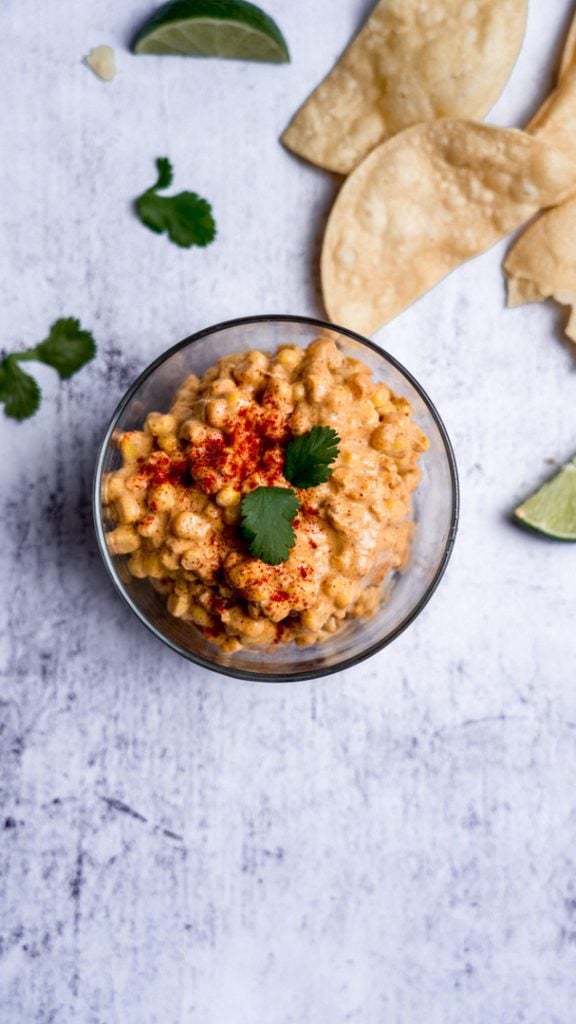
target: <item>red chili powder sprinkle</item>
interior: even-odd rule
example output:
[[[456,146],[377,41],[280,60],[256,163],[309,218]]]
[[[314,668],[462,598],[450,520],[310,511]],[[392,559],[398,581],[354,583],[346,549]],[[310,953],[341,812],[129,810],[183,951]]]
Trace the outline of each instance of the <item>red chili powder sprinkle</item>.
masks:
[[[284,456],[283,447],[279,442],[287,431],[287,417],[280,414],[277,408],[253,403],[240,409],[231,421],[224,426],[221,437],[209,437],[198,443],[189,445],[189,455],[192,475],[202,489],[209,493],[218,488],[219,478],[238,487],[253,474],[260,473],[264,476],[266,485],[270,486],[283,480]]]
[[[183,486],[188,482],[188,463],[185,457],[178,455],[172,459],[165,453],[157,453],[153,459],[143,459],[139,460],[140,471],[146,475],[152,488],[167,483]]]
[[[290,596],[287,591],[279,590],[273,596],[272,594],[271,600],[278,603],[282,602],[286,602],[290,600]]]

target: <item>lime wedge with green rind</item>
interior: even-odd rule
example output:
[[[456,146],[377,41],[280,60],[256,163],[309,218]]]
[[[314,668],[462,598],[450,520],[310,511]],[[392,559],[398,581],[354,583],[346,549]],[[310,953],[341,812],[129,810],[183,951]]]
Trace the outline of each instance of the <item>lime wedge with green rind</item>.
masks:
[[[276,23],[257,6],[244,0],[173,0],[161,7],[145,24],[135,38],[131,48],[137,54],[163,54],[232,59],[278,63],[289,63],[290,57],[286,42]]]
[[[576,458],[564,466],[556,476],[544,485],[515,510],[514,517],[521,524],[550,538],[567,541],[576,541]]]

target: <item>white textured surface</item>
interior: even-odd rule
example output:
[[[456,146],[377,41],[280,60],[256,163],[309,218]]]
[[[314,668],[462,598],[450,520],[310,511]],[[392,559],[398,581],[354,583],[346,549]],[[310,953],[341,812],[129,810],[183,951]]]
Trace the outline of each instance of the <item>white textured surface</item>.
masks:
[[[98,337],[99,358],[68,385],[58,388],[50,370],[40,371],[45,401],[35,420],[19,425],[2,420],[3,659],[0,698],[0,1019],[3,1024],[447,1024],[573,1024],[576,1014],[576,652],[574,624],[576,547],[551,545],[517,531],[507,520],[511,507],[549,471],[547,457],[566,458],[576,449],[574,355],[561,338],[562,313],[550,306],[505,312],[499,247],[459,271],[381,333],[379,340],[420,378],[442,411],[460,464],[463,506],[458,544],[442,586],[417,623],[384,653],[343,676],[289,686],[239,683],[196,670],[153,640],[115,595],[96,553],[90,520],[89,489],[97,442],[118,399],[134,375],[166,347],[203,325],[235,315],[267,311],[321,314],[314,274],[319,237],[337,182],[286,154],[276,140],[294,108],[329,65],[370,6],[365,0],[266,1],[288,36],[295,61],[283,68],[131,57],[124,45],[148,4],[10,1],[3,11],[1,216],[6,237],[0,269],[3,346],[38,340],[59,315],[79,315]],[[153,180],[155,157],[173,158],[178,188],[194,188],[213,200],[220,232],[207,251],[181,251],[142,228],[130,211],[130,200]],[[569,0],[533,0],[523,53],[492,120],[520,124],[548,88],[554,54],[570,12]],[[120,74],[110,86],[97,80],[80,59],[99,42],[114,45]]]

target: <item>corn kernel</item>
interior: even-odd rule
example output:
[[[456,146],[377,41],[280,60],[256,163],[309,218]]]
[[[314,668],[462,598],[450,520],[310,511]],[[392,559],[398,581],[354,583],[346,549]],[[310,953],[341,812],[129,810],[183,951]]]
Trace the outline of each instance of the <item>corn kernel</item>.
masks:
[[[305,383],[306,392],[310,401],[315,403],[323,400],[328,393],[329,387],[329,383],[326,378],[315,374],[311,374],[307,376]]]
[[[322,629],[324,623],[329,617],[325,609],[319,607],[314,609],[308,609],[303,612],[301,616],[302,625],[308,629],[315,631]]]
[[[345,449],[340,452],[340,460],[341,465],[351,467],[359,467],[362,463],[362,458],[359,452],[348,449]]]
[[[251,350],[248,354],[247,358],[249,363],[261,370],[267,369],[269,365],[269,357],[264,353],[257,350]]]
[[[180,448],[178,440],[175,434],[170,433],[168,434],[164,434],[157,437],[157,444],[160,449],[170,455],[174,455],[180,452]]]
[[[168,570],[174,572],[178,570],[180,563],[180,559],[178,555],[168,549],[164,549],[160,554],[160,559],[164,567]]]
[[[169,511],[173,508],[176,498],[176,491],[172,484],[166,482],[154,488],[150,491],[149,500],[151,507],[160,512],[165,512]]]
[[[145,578],[147,577],[160,579],[166,575],[165,569],[159,557],[157,552],[153,552],[140,550],[129,561],[128,566],[131,574],[139,578]]]
[[[386,408],[391,405],[390,397],[391,393],[389,388],[383,383],[376,384],[376,386],[370,398],[374,406],[378,409]]]
[[[192,622],[201,627],[207,627],[210,623],[210,617],[204,608],[201,605],[195,604],[191,606],[188,615]]]
[[[225,398],[212,399],[207,402],[205,415],[207,421],[211,426],[220,428],[225,424],[228,418],[230,409],[228,404]]]
[[[147,572],[144,561],[144,552],[140,551],[136,551],[136,553],[132,555],[128,562],[128,567],[129,571],[133,577],[140,579],[146,578]]]
[[[333,574],[329,574],[324,580],[322,586],[324,591],[330,598],[337,608],[345,608],[349,605],[352,598],[352,587],[349,581],[343,577]]]
[[[186,495],[186,505],[188,510],[199,513],[205,509],[209,499],[203,492],[196,490],[188,489]]]
[[[300,362],[303,356],[303,352],[299,349],[290,347],[281,348],[276,357],[278,363],[285,368],[292,369],[296,367]]]
[[[403,518],[407,513],[408,509],[407,502],[398,497],[392,496],[384,501],[384,505],[387,518],[393,519]]]
[[[235,653],[242,649],[243,645],[237,638],[233,637],[229,637],[220,644],[221,648],[223,652],[228,653]]]
[[[409,401],[405,397],[401,396],[394,398],[394,404],[398,413],[405,417],[410,417],[412,414],[412,407]]]
[[[293,406],[293,399],[292,386],[285,380],[275,379],[270,382],[266,392],[268,398],[269,395],[276,403]]]
[[[116,509],[119,522],[127,524],[136,522],[142,515],[144,510],[142,505],[134,495],[126,491],[116,500]]]
[[[186,594],[178,594],[172,593],[168,599],[167,606],[169,613],[175,617],[181,617],[188,611],[189,603],[189,596]]]
[[[126,525],[122,525],[111,531],[106,535],[106,539],[109,552],[113,555],[130,554],[136,551],[140,546],[141,542],[138,535],[132,526]]]
[[[119,447],[123,458],[125,462],[133,462],[150,454],[152,447],[152,438],[141,431],[130,431],[123,434],[119,442]]]
[[[250,399],[242,393],[238,388],[226,395],[226,399],[230,413],[234,414],[240,409],[250,404]]]
[[[102,492],[102,499],[104,503],[108,504],[120,497],[123,493],[126,485],[125,480],[126,474],[126,470],[122,469],[115,472],[108,473],[103,477]]]
[[[225,508],[239,503],[241,498],[240,492],[230,485],[225,485],[216,495],[215,499],[217,504],[222,507]]]
[[[409,440],[405,434],[399,432],[396,436],[393,442],[391,452],[395,460],[402,458],[410,452],[410,444]]]
[[[423,432],[416,428],[415,435],[413,441],[415,450],[420,452],[424,452],[428,450],[430,442],[427,436]]]
[[[305,433],[310,430],[312,426],[312,422],[310,409],[307,403],[302,401],[298,403],[290,419],[290,426],[293,433],[298,436]]]
[[[370,392],[372,388],[372,382],[370,376],[366,373],[357,372],[351,375],[346,379],[346,384],[355,398],[365,398]]]
[[[231,378],[223,378],[213,382],[210,387],[210,394],[214,396],[227,396],[236,390],[236,386]]]
[[[163,414],[156,412],[152,412],[147,416],[146,425],[153,436],[160,436],[164,434],[174,433],[176,428],[176,420],[174,416],[170,414]]]
[[[387,454],[391,454],[395,436],[395,432],[391,426],[387,424],[380,424],[372,433],[370,437],[370,444],[376,451]]]
[[[370,400],[366,399],[358,403],[355,407],[357,414],[363,425],[374,428],[379,425],[379,414]]]
[[[181,425],[179,432],[179,436],[183,439],[196,444],[200,443],[210,436],[211,431],[205,424],[196,418],[191,418],[184,421]]]
[[[137,531],[140,536],[153,539],[154,538],[162,540],[163,536],[164,516],[153,514],[149,514],[141,519],[137,527]]]
[[[171,523],[171,527],[173,532],[178,538],[186,540],[200,540],[206,537],[210,529],[210,525],[205,518],[191,511],[183,511],[174,516]]]

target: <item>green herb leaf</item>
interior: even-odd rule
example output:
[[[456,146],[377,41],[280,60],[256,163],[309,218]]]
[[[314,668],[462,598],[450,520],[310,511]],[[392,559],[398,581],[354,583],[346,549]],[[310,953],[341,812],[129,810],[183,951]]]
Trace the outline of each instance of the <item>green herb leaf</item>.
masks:
[[[173,170],[172,165],[169,159],[165,157],[162,157],[157,159],[156,163],[158,172],[158,178],[156,184],[152,187],[155,189],[164,189],[171,186],[173,178]]]
[[[297,488],[309,488],[327,482],[333,471],[329,466],[338,458],[340,438],[337,432],[331,428],[315,426],[308,432],[292,440],[287,446],[286,453],[285,477]]]
[[[295,543],[295,534],[292,522],[301,504],[293,489],[278,487],[259,487],[243,497],[241,504],[242,530],[249,544],[249,550],[253,556],[271,565],[277,565],[287,560],[291,549]]]
[[[158,196],[157,190],[169,187],[172,181],[172,167],[169,160],[164,157],[157,160],[158,178],[156,183],[136,200],[136,210],[141,220],[148,228],[157,233],[167,232],[171,240],[181,247],[188,248],[194,245],[204,247],[214,240],[216,233],[216,227],[210,204],[195,193],[186,191],[172,197]]]
[[[40,390],[34,378],[20,369],[13,356],[8,356],[0,364],[0,401],[4,402],[5,415],[20,421],[34,415],[40,404]]]
[[[68,379],[84,365],[94,357],[96,350],[95,342],[90,332],[81,329],[80,320],[73,318],[57,320],[50,328],[49,336],[32,351],[30,356],[56,369],[61,379]]]
[[[18,364],[21,361],[35,361],[44,363],[56,369],[61,379],[68,379],[95,355],[96,348],[94,340],[90,332],[83,330],[78,320],[73,317],[56,321],[50,329],[48,337],[36,346],[27,350],[10,354],[0,362],[0,402],[4,403],[5,414],[20,421],[33,415],[40,405],[41,393],[37,383],[30,375],[21,370]]]

